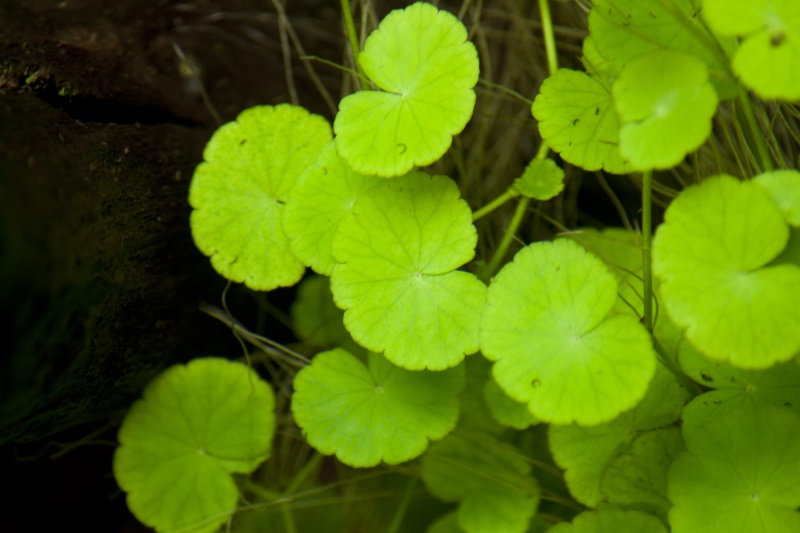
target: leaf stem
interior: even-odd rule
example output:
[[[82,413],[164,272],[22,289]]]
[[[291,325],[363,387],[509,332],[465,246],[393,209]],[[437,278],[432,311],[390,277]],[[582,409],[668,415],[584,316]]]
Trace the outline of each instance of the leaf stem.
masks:
[[[391,523],[386,533],[395,533],[399,530],[410,502],[411,497],[418,481],[418,476],[411,476],[397,508]]]
[[[652,175],[653,171],[651,169],[643,172],[642,179],[642,234],[643,274],[643,316],[644,324],[648,331],[652,333],[654,324],[653,317],[652,270],[651,266],[652,256],[651,250],[652,230]]]
[[[548,0],[540,0],[538,1],[546,52],[547,61],[550,75],[554,75],[558,69],[557,51],[555,41],[553,24]]]
[[[354,62],[360,82],[360,88],[364,89],[369,86],[369,82],[359,62],[360,48],[359,40],[356,31],[352,14],[350,0],[341,0],[341,7]]]
[[[504,234],[499,245],[486,268],[483,277],[487,281],[492,277],[505,257],[507,252],[524,217],[530,202],[530,198],[522,197],[517,206],[508,228]]]
[[[473,222],[489,214],[510,200],[518,197],[520,194],[513,186],[508,188],[505,192],[493,200],[488,204],[475,211],[473,214]]]
[[[739,100],[745,117],[745,121],[744,125],[746,129],[745,138],[751,140],[755,145],[755,154],[757,157],[759,167],[761,171],[771,171],[775,168],[769,155],[765,141],[755,115],[752,103],[746,90],[742,88],[739,93]]]

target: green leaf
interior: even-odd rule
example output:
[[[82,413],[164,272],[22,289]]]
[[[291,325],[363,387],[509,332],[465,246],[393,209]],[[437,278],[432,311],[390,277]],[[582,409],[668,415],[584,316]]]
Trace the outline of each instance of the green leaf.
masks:
[[[657,515],[666,522],[668,512],[672,505],[667,496],[667,474],[669,466],[680,453],[686,450],[680,431],[677,427],[664,427],[641,433],[631,442],[629,448],[610,462],[601,481],[601,491],[608,502],[630,509],[635,509]]]
[[[639,501],[649,503],[656,508],[660,505],[666,505],[666,469],[670,463],[663,460],[664,454],[657,448],[649,447],[647,433],[671,424],[678,419],[687,397],[686,393],[678,384],[673,375],[659,365],[651,384],[643,400],[633,409],[622,414],[610,422],[592,427],[552,425],[549,429],[549,442],[556,464],[566,470],[565,479],[570,492],[578,502],[594,507],[606,502],[624,500],[619,503],[628,503],[619,485],[619,477],[627,475],[632,469],[649,470],[655,474],[641,482],[646,489]],[[646,439],[641,443],[636,443],[640,439]],[[603,491],[607,486],[611,492]]]
[[[800,100],[800,13],[796,0],[705,0],[703,7],[703,17],[714,32],[720,35],[732,36],[737,35],[745,37],[733,57],[732,67],[737,76],[763,99]]]
[[[458,524],[462,531],[469,533],[525,533],[539,502],[539,488],[534,478],[530,477],[531,466],[513,446],[497,441],[486,435],[470,437],[452,434],[441,441],[433,444],[422,459],[421,476],[429,492],[438,498],[447,501],[460,502],[458,512]]]
[[[460,197],[458,188],[450,178],[414,171],[403,177],[382,182],[362,195],[341,223],[333,241],[333,254],[338,263],[332,273],[331,286],[336,304],[345,310],[345,326],[357,342],[371,351],[384,353],[389,360],[404,368],[440,370],[457,365],[466,355],[478,351],[478,324],[485,301],[486,287],[472,274],[454,270],[473,258],[477,237],[469,207]]]
[[[291,314],[295,335],[305,343],[318,347],[329,348],[338,347],[343,348],[355,354],[362,353],[363,349],[353,341],[343,324],[343,311],[335,306],[329,284],[329,279],[322,276],[310,276],[301,282],[299,286],[297,296],[291,307]]]
[[[545,79],[532,106],[532,113],[538,122],[539,133],[552,149],[559,153],[565,161],[591,171],[603,169],[610,173],[621,174],[630,173],[633,169],[619,151],[619,139],[620,125],[609,89],[585,73],[566,69],[559,69],[555,74]]]
[[[203,358],[169,368],[148,384],[141,399],[134,403],[121,425],[118,436],[120,444],[114,455],[113,470],[118,483],[127,494],[128,508],[141,522],[161,532],[183,531],[213,532],[236,511],[239,492],[230,474],[251,472],[270,455],[272,438],[275,430],[273,390],[248,367],[219,358]]]
[[[332,140],[322,150],[318,158],[298,179],[284,207],[282,221],[284,230],[289,237],[290,249],[296,257],[319,274],[330,275],[334,265],[331,249],[332,238],[340,222],[350,211],[358,196],[378,182],[374,177],[366,176],[354,172],[336,153],[335,144]]]
[[[525,404],[516,401],[508,396],[492,378],[485,382],[483,390],[485,402],[488,406],[494,418],[500,423],[518,430],[523,430],[539,422],[530,412]]]
[[[292,399],[292,412],[296,422],[303,431],[309,444],[325,455],[335,454],[340,461],[353,467],[371,467],[383,461],[388,464],[397,464],[415,458],[424,452],[430,440],[441,439],[455,427],[459,411],[458,394],[464,386],[463,368],[457,368],[442,372],[412,372],[396,367],[378,355],[370,354],[367,367],[350,353],[339,348],[315,355],[311,365],[301,370],[294,378],[294,393]]]
[[[550,529],[548,533],[667,533],[667,528],[654,516],[638,511],[609,510],[583,512],[575,518],[572,523],[562,522]]]
[[[315,158],[324,145],[331,140],[330,126],[324,118],[312,114],[300,107],[285,104],[277,106],[258,106],[243,111],[234,122],[223,125],[214,134],[204,151],[204,161],[196,168],[189,191],[189,201],[193,209],[190,220],[193,238],[198,248],[211,259],[212,266],[223,276],[235,282],[243,282],[250,288],[264,291],[297,283],[304,272],[304,265],[290,252],[288,240],[281,223],[281,213],[295,180]]]
[[[458,423],[459,429],[464,429],[476,432],[495,434],[502,434],[507,428],[499,423],[488,405],[484,390],[485,384],[494,382],[491,378],[491,363],[479,355],[466,357],[464,363],[466,374],[466,385],[459,398],[460,404],[460,415]]]
[[[617,298],[617,282],[602,262],[571,240],[561,239],[554,242],[535,243],[523,249],[498,274],[488,289],[488,304],[482,318],[480,328],[482,354],[496,362],[492,375],[503,390],[515,400],[527,403],[532,415],[543,421],[562,424],[574,422],[585,425],[598,424],[612,419],[621,412],[634,406],[644,395],[655,370],[656,362],[648,333],[631,314],[610,314]]]
[[[473,44],[467,40],[467,30],[456,17],[427,3],[418,2],[402,10],[393,10],[366,41],[358,60],[365,72],[382,91],[360,91],[343,99],[334,123],[337,150],[352,168],[364,174],[392,177],[404,174],[416,166],[428,165],[439,159],[451,145],[453,136],[461,132],[471,117],[475,103],[474,87],[478,80],[479,68],[477,52]]]
[[[711,121],[717,108],[717,96],[708,79],[707,67],[700,61],[691,56],[676,52],[662,50],[630,60],[624,67],[612,90],[617,111],[622,124],[620,132],[620,152],[638,170],[671,168],[679,164],[689,152],[694,151],[704,143],[711,131]]]
[[[735,409],[751,409],[750,405],[762,402],[781,407],[792,407],[800,411],[800,368],[791,361],[776,365],[768,369],[759,371],[737,368],[723,362],[708,360],[685,342],[680,345],[678,353],[678,361],[685,374],[703,386],[715,389],[697,397],[693,403],[701,401],[713,417],[713,410],[722,405]],[[684,423],[691,423],[684,414]],[[702,424],[704,418],[697,421]]]
[[[653,271],[660,279],[661,302],[677,326],[686,328],[685,337],[708,358],[725,361],[742,368],[766,368],[778,362],[789,360],[800,348],[800,305],[800,268],[791,264],[765,266],[780,253],[787,243],[789,232],[784,215],[764,188],[753,182],[742,182],[725,175],[711,178],[686,189],[674,200],[665,213],[665,223],[659,227],[653,245]]]
[[[792,226],[796,227],[800,226],[800,172],[793,170],[778,170],[771,172],[764,173],[755,177],[753,181],[758,184],[766,188],[769,192],[772,198],[784,214],[788,223]]]
[[[632,0],[596,0],[589,16],[589,27],[594,47],[599,55],[605,58],[610,64],[604,67],[606,71],[619,72],[633,59],[658,51],[673,51],[692,56],[705,64],[710,72],[710,78],[721,99],[735,97],[738,91],[737,83],[730,76],[725,53],[734,50],[735,39],[719,39],[707,30],[698,15],[701,10],[702,0],[672,0],[668,2]]]
[[[524,196],[542,201],[551,199],[562,191],[564,186],[564,171],[551,159],[540,159],[534,158],[527,166],[524,171],[523,175],[515,180],[513,187]]]
[[[668,516],[673,533],[728,533],[734,531],[753,533],[791,533],[800,530],[800,514],[796,511],[800,504],[800,415],[791,409],[762,405],[755,409],[727,409],[723,416],[708,417],[702,425],[684,426],[684,437],[688,451],[675,460],[669,471],[669,496],[674,505]]]

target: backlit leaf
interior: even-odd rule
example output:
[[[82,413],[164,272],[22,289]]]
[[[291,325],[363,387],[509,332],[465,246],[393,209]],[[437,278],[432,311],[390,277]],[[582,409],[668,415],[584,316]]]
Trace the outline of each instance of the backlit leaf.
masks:
[[[456,17],[427,3],[418,2],[404,9],[391,11],[366,41],[358,59],[365,72],[381,90],[377,91],[364,90],[343,98],[334,124],[337,150],[352,168],[363,174],[390,177],[403,175],[415,166],[429,165],[439,159],[451,145],[453,136],[461,132],[472,115],[475,102],[474,87],[478,80],[479,68],[477,52],[473,44],[467,40],[467,30]]]
[[[780,361],[787,361],[800,350],[800,305],[800,267],[792,264],[767,265],[784,249],[790,234],[784,215],[765,188],[753,182],[742,182],[725,175],[713,177],[686,189],[672,202],[665,214],[665,223],[658,228],[653,246],[653,271],[660,279],[661,303],[678,327],[686,328],[685,337],[708,358],[729,362],[741,368],[766,368]]]
[[[555,74],[545,79],[532,106],[532,113],[538,122],[539,133],[552,149],[559,153],[564,160],[588,171],[603,169],[614,174],[625,174],[633,170],[619,150],[620,123],[614,106],[609,88],[583,72],[560,68]]]
[[[415,458],[424,452],[430,440],[441,439],[455,427],[459,411],[458,394],[464,386],[464,375],[461,367],[442,372],[408,371],[395,366],[379,355],[370,354],[367,367],[353,355],[339,348],[315,355],[311,365],[301,370],[294,378],[294,393],[292,399],[292,413],[308,442],[322,454],[335,454],[340,461],[353,467],[370,467],[380,463],[397,464]]]
[[[525,402],[535,418],[551,423],[593,425],[613,419],[621,412],[634,406],[644,395],[655,370],[656,361],[647,332],[632,314],[610,314],[617,298],[617,281],[602,262],[571,240],[561,239],[554,242],[535,243],[523,249],[497,275],[488,289],[488,304],[481,320],[481,350],[486,357],[496,362],[492,373],[499,386],[516,401]]]
[[[283,205],[298,176],[315,160],[322,147],[331,140],[330,126],[324,118],[311,114],[301,107],[286,104],[277,106],[257,106],[241,112],[236,121],[224,125],[217,130],[205,148],[204,161],[196,168],[189,191],[189,201],[193,209],[190,220],[193,238],[198,248],[209,257],[214,268],[224,277],[257,290],[268,290],[297,283],[304,272],[304,266],[291,252],[281,221]]]
[[[161,532],[214,532],[236,511],[240,493],[230,474],[251,472],[270,455],[275,425],[273,392],[248,366],[217,358],[201,358],[184,365],[173,366],[154,379],[143,392],[143,398],[134,403],[121,425],[118,436],[120,443],[114,456],[113,470],[118,483],[127,494],[127,506],[141,522]]]
[[[383,181],[359,197],[350,214],[341,222],[333,241],[333,254],[338,263],[332,272],[331,287],[336,304],[345,310],[344,324],[356,342],[374,352],[383,352],[389,360],[404,368],[440,370],[457,365],[465,356],[478,350],[478,324],[485,301],[486,287],[473,274],[454,270],[473,258],[477,237],[470,210],[453,181],[445,176],[431,176],[415,170],[402,178]]]

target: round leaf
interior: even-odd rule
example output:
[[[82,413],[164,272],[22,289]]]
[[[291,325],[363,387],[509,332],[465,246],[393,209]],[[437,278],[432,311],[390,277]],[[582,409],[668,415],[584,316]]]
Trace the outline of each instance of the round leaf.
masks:
[[[430,440],[441,439],[456,426],[459,409],[457,396],[465,384],[462,368],[439,372],[412,372],[396,367],[378,355],[370,353],[368,367],[351,354],[340,348],[315,355],[311,365],[301,370],[295,377],[292,410],[296,423],[301,427],[310,445],[325,455],[335,454],[340,461],[353,467],[371,467],[383,461],[389,464],[397,464],[415,458],[424,452]]]
[[[662,50],[628,61],[613,86],[614,101],[622,124],[620,132],[620,152],[639,170],[671,168],[679,164],[688,153],[698,148],[708,137],[711,131],[711,120],[716,112],[717,96],[708,79],[707,67],[698,59],[681,53]]]
[[[284,207],[282,222],[290,241],[290,248],[294,255],[319,274],[330,275],[334,264],[331,248],[332,238],[340,222],[352,207],[359,195],[376,183],[376,179],[356,173],[339,157],[332,140],[321,152],[315,163],[308,167],[298,179]]]
[[[783,214],[764,188],[752,182],[741,182],[729,176],[717,176],[684,190],[665,212],[665,223],[658,228],[653,247],[653,271],[661,280],[661,300],[673,321],[685,331],[686,338],[706,356],[744,368],[766,368],[780,361],[788,361],[800,348],[800,307],[800,268],[791,264],[765,266],[781,252],[788,240],[789,231]]]
[[[361,91],[342,99],[334,124],[337,150],[352,168],[364,174],[392,177],[404,174],[416,166],[423,166],[435,162],[446,152],[452,142],[452,137],[462,131],[472,114],[475,102],[474,86],[478,81],[479,67],[477,52],[473,44],[467,40],[467,30],[456,17],[427,3],[418,2],[402,10],[393,10],[366,41],[358,59],[365,72],[382,91]]]
[[[118,436],[120,444],[114,455],[113,471],[118,483],[127,494],[128,508],[141,522],[161,532],[178,531],[213,532],[235,512],[239,494],[231,473],[250,473],[269,456],[275,427],[273,390],[248,367],[219,358],[203,358],[169,368],[150,383],[143,392],[143,398],[134,403],[121,425]]]
[[[451,179],[415,171],[406,176],[380,183],[362,195],[341,223],[333,241],[333,254],[338,263],[332,272],[331,287],[337,305],[346,310],[344,322],[356,342],[374,352],[383,352],[390,361],[405,368],[439,370],[455,366],[468,354],[478,350],[478,323],[485,301],[486,287],[472,274],[454,270],[472,258],[477,239],[468,205],[460,198],[458,188]]]
[[[617,296],[617,282],[603,263],[571,240],[561,239],[554,242],[535,243],[523,249],[498,274],[488,289],[488,304],[481,320],[481,350],[486,357],[496,362],[493,371],[494,378],[507,394],[518,401],[527,403],[532,415],[543,421],[562,424],[574,422],[586,425],[598,424],[616,417],[621,412],[634,406],[644,395],[655,370],[656,361],[647,332],[632,315],[609,315]]]
[[[737,35],[746,36],[733,58],[732,66],[734,71],[748,87],[752,88],[761,98],[795,100],[800,99],[800,8],[795,0],[705,0],[703,7],[703,16],[712,30],[721,35]]]
[[[590,171],[602,169],[615,174],[625,174],[633,170],[619,150],[619,139],[620,125],[609,90],[598,81],[582,72],[560,68],[555,74],[545,79],[532,106],[532,113],[538,122],[539,133],[552,149],[559,153],[565,161]]]
[[[765,404],[756,409],[727,409],[725,415],[710,417],[701,425],[684,426],[684,437],[688,451],[675,460],[669,471],[669,496],[674,504],[668,519],[674,533],[728,533],[732,531],[745,531],[749,533],[791,533],[800,530],[800,514],[797,510],[800,504],[800,416],[792,409],[774,407]]]
[[[289,105],[259,106],[245,110],[232,122],[224,125],[216,131],[204,151],[204,161],[196,168],[189,191],[189,201],[193,209],[190,220],[193,238],[198,248],[209,257],[214,268],[226,278],[257,290],[268,290],[297,283],[303,274],[304,266],[290,251],[287,237],[280,222],[283,205],[296,179],[315,158],[324,145],[331,140],[330,125],[322,117],[311,114],[301,107]]]
[[[561,192],[564,186],[564,171],[551,159],[537,159],[532,160],[527,166],[522,176],[514,181],[514,188],[524,196],[541,200],[547,200],[552,198]]]

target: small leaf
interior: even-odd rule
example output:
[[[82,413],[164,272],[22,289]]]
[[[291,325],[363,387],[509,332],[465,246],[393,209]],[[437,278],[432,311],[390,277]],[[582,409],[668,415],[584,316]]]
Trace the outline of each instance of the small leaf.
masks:
[[[547,532],[550,533],[667,533],[667,529],[656,517],[639,511],[627,511],[612,509],[580,513],[571,523],[563,522],[556,525]]]
[[[517,190],[524,196],[537,199],[542,201],[551,199],[562,191],[564,186],[564,171],[551,159],[533,159],[527,166],[522,176],[516,179],[513,186]]]
[[[346,310],[344,321],[355,341],[373,352],[383,352],[391,362],[411,370],[425,369],[440,370],[457,365],[466,355],[478,351],[478,323],[485,301],[486,288],[473,274],[454,270],[473,258],[477,237],[470,210],[453,181],[445,176],[431,176],[415,170],[404,177],[381,182],[360,197],[347,217],[341,222],[333,242],[333,254],[338,263],[332,273],[331,286],[336,304]]]
[[[766,368],[780,361],[787,361],[800,350],[800,309],[800,267],[790,264],[765,266],[780,253],[787,243],[789,231],[783,214],[764,188],[753,182],[742,182],[723,174],[686,189],[674,200],[665,213],[665,223],[659,227],[653,245],[653,271],[661,280],[660,292],[663,305],[676,325],[686,329],[685,337],[708,358],[725,361],[742,368]]]
[[[216,131],[204,151],[204,161],[196,168],[189,191],[189,201],[193,209],[190,220],[193,238],[198,248],[211,259],[212,266],[223,276],[235,282],[243,282],[250,288],[264,291],[297,283],[304,272],[304,265],[290,252],[288,240],[281,223],[283,205],[296,179],[315,158],[324,145],[331,140],[330,126],[325,119],[295,105],[255,106],[242,112],[235,121],[224,125]]]
[[[738,35],[745,37],[733,57],[732,66],[734,71],[746,85],[754,90],[763,99],[800,100],[800,11],[796,0],[705,0],[703,7],[703,16],[711,29],[719,35],[730,36]]]
[[[303,430],[309,444],[325,455],[335,454],[340,461],[353,467],[370,467],[380,463],[397,464],[415,458],[424,452],[430,440],[441,439],[455,427],[459,411],[458,394],[465,384],[462,367],[442,372],[412,372],[396,367],[377,354],[369,354],[368,367],[345,350],[335,349],[315,355],[311,365],[301,370],[294,378],[294,394],[292,398],[292,412],[296,422]]]
[[[610,91],[598,81],[582,72],[560,68],[555,74],[545,79],[532,106],[532,114],[539,122],[539,131],[543,139],[566,161],[589,171],[603,169],[614,174],[627,174],[633,169],[619,151],[619,140],[620,124],[613,103]]]
[[[735,39],[721,39],[711,34],[704,25],[700,15],[702,2],[698,0],[670,0],[669,4],[658,2],[635,0],[596,0],[589,16],[589,28],[595,50],[610,63],[604,67],[606,71],[620,72],[627,63],[634,59],[658,51],[672,51],[692,56],[705,64],[710,72],[710,79],[722,99],[733,98],[738,92],[738,84],[730,76],[726,59],[713,50],[721,46],[724,52],[732,51],[735,46]]]
[[[249,367],[218,358],[203,358],[169,368],[145,387],[142,399],[135,402],[126,416],[119,431],[120,445],[115,452],[113,467],[115,479],[127,494],[128,508],[141,522],[161,532],[183,531],[214,532],[236,511],[239,492],[230,474],[251,472],[270,455],[272,438],[275,428],[273,391]]]
[[[506,394],[493,379],[489,379],[485,383],[483,390],[485,401],[495,419],[500,423],[506,426],[519,430],[527,429],[529,426],[537,424],[538,420],[532,415],[525,404],[515,401]]]
[[[694,57],[675,52],[662,50],[630,60],[625,66],[613,86],[614,102],[622,124],[620,132],[620,151],[637,170],[672,168],[679,164],[689,152],[696,150],[708,137],[711,131],[711,120],[716,112],[717,96],[708,79],[707,67]]]
[[[481,320],[481,351],[488,359],[496,361],[492,375],[504,391],[515,400],[527,403],[532,415],[543,421],[561,424],[576,423],[592,426],[612,419],[621,412],[634,406],[644,395],[655,370],[656,362],[648,333],[631,314],[609,315],[617,296],[617,282],[601,261],[570,240],[560,239],[554,242],[535,243],[523,249],[498,274],[488,289],[488,304]]]
[[[464,363],[466,375],[466,385],[459,398],[461,410],[457,428],[477,432],[495,434],[502,434],[507,428],[498,422],[487,404],[484,388],[487,383],[492,383],[491,374],[491,363],[483,357],[476,355],[465,358]],[[521,406],[527,411],[526,407]]]
[[[460,502],[458,513],[458,524],[462,531],[469,533],[525,533],[539,502],[539,488],[534,478],[530,477],[530,465],[515,448],[485,435],[472,438],[451,434],[440,442],[434,443],[422,459],[421,476],[430,493],[445,501]]]
[[[753,181],[758,184],[766,188],[769,192],[772,198],[779,207],[786,217],[788,223],[792,226],[796,227],[800,226],[800,172],[793,170],[779,170],[771,172],[764,173],[755,177]]]
[[[762,405],[757,409],[727,409],[724,416],[708,417],[702,425],[684,426],[683,432],[688,452],[679,455],[669,470],[669,497],[674,506],[668,515],[673,533],[728,533],[734,531],[753,533],[792,533],[800,530],[800,514],[796,511],[800,504],[800,415],[791,409]]]
[[[467,40],[467,30],[456,17],[427,3],[418,2],[402,10],[393,10],[366,41],[358,59],[365,72],[382,91],[361,91],[343,98],[334,124],[337,150],[352,168],[363,174],[390,177],[403,175],[414,167],[428,165],[439,159],[451,145],[453,136],[461,132],[472,115],[475,102],[474,87],[478,80],[479,68],[477,52],[473,44]]]

